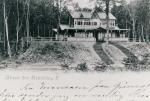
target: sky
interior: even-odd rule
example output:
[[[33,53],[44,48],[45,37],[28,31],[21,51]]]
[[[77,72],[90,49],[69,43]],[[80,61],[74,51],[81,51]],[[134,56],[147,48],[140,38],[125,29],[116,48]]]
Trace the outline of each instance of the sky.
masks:
[[[89,0],[74,0],[74,1],[79,3],[80,7],[91,7],[92,9],[94,2],[94,0],[93,1],[92,3],[89,3]],[[129,3],[129,2],[133,0],[125,0]]]

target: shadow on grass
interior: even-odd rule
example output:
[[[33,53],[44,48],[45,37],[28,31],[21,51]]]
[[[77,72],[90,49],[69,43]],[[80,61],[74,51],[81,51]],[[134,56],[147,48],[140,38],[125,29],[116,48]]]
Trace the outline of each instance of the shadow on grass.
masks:
[[[114,64],[114,63],[104,51],[102,47],[102,42],[98,42],[94,45],[94,49],[99,56],[102,60],[102,61],[108,65]]]

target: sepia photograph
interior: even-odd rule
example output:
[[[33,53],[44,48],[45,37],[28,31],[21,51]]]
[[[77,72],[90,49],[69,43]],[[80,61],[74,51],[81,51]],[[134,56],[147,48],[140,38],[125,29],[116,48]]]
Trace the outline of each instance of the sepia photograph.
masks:
[[[150,73],[150,0],[0,0],[0,76],[0,82],[2,82],[0,89],[0,101],[150,101],[150,81],[149,79]]]

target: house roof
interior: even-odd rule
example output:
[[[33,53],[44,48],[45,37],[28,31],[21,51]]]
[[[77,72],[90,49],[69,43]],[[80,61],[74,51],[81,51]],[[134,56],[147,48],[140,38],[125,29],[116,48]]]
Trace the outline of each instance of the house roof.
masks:
[[[92,13],[90,12],[82,12],[83,17],[86,18],[91,18],[92,17]]]
[[[60,24],[60,26],[61,30],[70,29],[69,25]]]
[[[98,26],[96,27],[89,27],[91,26],[83,28],[82,27],[74,28],[70,27],[69,25],[65,25],[61,24],[60,27],[61,30],[66,30],[67,29],[74,30],[78,29],[76,30],[91,30],[99,28]]]
[[[81,12],[72,12],[70,13],[73,18],[80,18],[81,14]]]
[[[99,12],[97,13],[100,19],[106,19],[106,13],[102,12]],[[116,16],[115,18],[110,12],[109,15],[109,19],[113,19],[116,20]]]
[[[106,26],[102,26],[90,27],[91,26],[83,28],[82,27],[74,28],[70,27],[69,25],[65,25],[61,24],[60,27],[61,30],[67,30],[65,29],[76,30],[74,29],[81,30],[91,30],[98,29],[102,29],[106,30]],[[120,30],[124,31],[122,30],[126,31],[128,29],[120,29],[120,28],[116,26],[114,27],[110,27],[109,30],[116,31],[120,31],[118,30],[122,31]]]
[[[115,27],[109,27],[109,30],[113,30],[111,31],[115,30],[119,30],[121,29],[117,26],[113,26]],[[106,30],[107,30],[106,26],[101,26],[101,28],[105,29]]]
[[[91,18],[92,15],[91,12],[79,11],[75,11],[71,13],[71,16],[74,18]]]
[[[88,18],[88,19],[92,18],[93,12],[87,11],[75,11],[70,13],[73,18]],[[106,19],[106,14],[103,12],[98,12],[97,15],[98,15],[100,19]],[[116,20],[116,16],[115,18],[110,12],[109,15],[109,19],[113,19]]]

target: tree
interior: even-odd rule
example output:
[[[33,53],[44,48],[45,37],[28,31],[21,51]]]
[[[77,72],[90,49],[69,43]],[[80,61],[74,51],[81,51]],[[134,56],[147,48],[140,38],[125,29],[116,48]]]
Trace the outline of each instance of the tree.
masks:
[[[107,30],[106,34],[106,39],[107,37],[106,41],[108,45],[109,41],[109,16],[110,6],[110,2],[113,0],[97,0],[97,2],[100,6],[101,8],[101,5],[105,5],[104,6],[105,11],[104,9],[106,16],[106,32]]]
[[[120,5],[113,4],[113,6],[111,10],[111,12],[117,19],[117,23],[120,29],[121,28],[128,28],[132,27],[131,24],[132,23],[131,20],[127,7],[127,3],[123,0],[122,0],[120,4]]]
[[[137,5],[136,7],[137,3],[137,1],[131,1],[127,8],[129,12],[130,18],[131,16],[132,24],[132,31],[133,37],[133,41],[136,41],[136,32],[135,34],[136,28],[136,23],[137,19],[136,12],[137,8],[136,10]]]
[[[61,23],[64,24],[69,24],[69,13],[70,15],[68,8],[66,6],[62,9],[61,14]]]
[[[94,10],[97,12],[103,12],[103,8],[99,7],[101,6],[96,5],[95,6]]]
[[[26,16],[26,27],[27,39],[27,47],[29,43],[29,39],[30,29],[29,19],[30,7],[30,0],[26,0],[27,9]]]
[[[22,0],[19,2],[18,0],[16,1],[17,3],[16,7],[17,5],[16,9],[17,8],[16,10],[17,14],[17,20],[16,25],[17,23],[16,28],[16,53],[18,51],[18,47],[19,37],[19,33],[21,29],[23,21],[22,21],[24,16],[25,8],[25,6],[19,3],[22,2],[20,3],[24,2]],[[20,9],[21,11],[20,5],[22,7],[23,13],[21,16]]]
[[[11,51],[9,39],[9,34],[8,21],[8,16],[6,7],[6,3],[5,0],[3,0],[3,8],[4,12],[3,10],[4,21],[6,34],[7,46],[7,52],[9,56],[10,60],[11,58]],[[9,10],[8,11],[9,13]]]
[[[148,0],[138,0],[137,5],[137,10],[136,14],[137,18],[137,24],[136,28],[137,26],[137,31],[135,32],[139,32],[139,36],[141,40],[145,42],[149,42],[150,34],[149,36],[150,31],[150,27],[149,29],[150,23],[150,18],[149,20],[150,16],[150,1]]]

